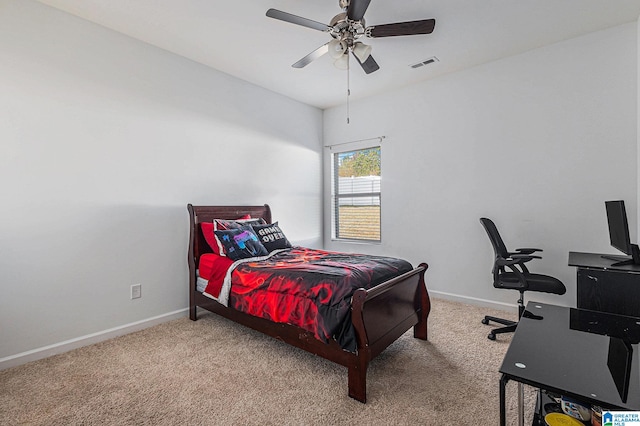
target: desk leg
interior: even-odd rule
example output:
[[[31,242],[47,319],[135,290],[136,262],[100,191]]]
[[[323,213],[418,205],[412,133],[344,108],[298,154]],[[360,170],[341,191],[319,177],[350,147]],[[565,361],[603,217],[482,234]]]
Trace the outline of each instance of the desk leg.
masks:
[[[520,426],[524,426],[524,388],[522,383],[518,382],[518,425]]]
[[[499,395],[500,401],[500,426],[506,426],[506,385],[509,379],[504,374],[501,376],[500,383]]]

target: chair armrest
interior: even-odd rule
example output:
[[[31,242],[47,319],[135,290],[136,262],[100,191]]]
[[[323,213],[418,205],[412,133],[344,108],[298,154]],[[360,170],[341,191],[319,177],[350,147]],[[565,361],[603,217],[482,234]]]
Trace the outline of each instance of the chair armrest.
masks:
[[[540,256],[528,254],[515,254],[509,257],[512,259],[519,259],[525,262],[527,262],[533,259],[542,259],[542,257]]]
[[[500,258],[496,260],[496,265],[501,266],[506,266],[521,265],[534,259],[541,259],[541,256],[531,255],[519,254],[515,254],[507,258]]]
[[[514,254],[531,254],[536,252],[540,252],[544,251],[542,249],[534,248],[518,248]]]
[[[533,259],[528,259],[528,256],[524,256],[523,258],[518,258],[521,256],[516,256],[516,258],[500,258],[496,260],[496,265],[500,267],[516,265],[524,263]]]
[[[510,283],[510,288],[515,289],[524,290],[528,289],[528,284],[524,274],[529,272],[524,264],[525,263],[534,258],[533,256],[515,255],[516,258],[500,258],[496,260],[496,266],[502,269],[506,267],[507,268],[518,277],[520,285],[517,287]]]

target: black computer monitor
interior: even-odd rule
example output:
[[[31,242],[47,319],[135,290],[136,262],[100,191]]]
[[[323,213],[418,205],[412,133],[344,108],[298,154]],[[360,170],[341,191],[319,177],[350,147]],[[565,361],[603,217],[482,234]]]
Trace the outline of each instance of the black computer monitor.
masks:
[[[640,251],[637,245],[631,243],[627,217],[626,212],[625,205],[623,200],[618,200],[614,201],[606,201],[605,205],[611,245],[615,248],[628,255],[628,257],[606,257],[617,261],[619,261],[611,266],[634,265],[640,265]]]

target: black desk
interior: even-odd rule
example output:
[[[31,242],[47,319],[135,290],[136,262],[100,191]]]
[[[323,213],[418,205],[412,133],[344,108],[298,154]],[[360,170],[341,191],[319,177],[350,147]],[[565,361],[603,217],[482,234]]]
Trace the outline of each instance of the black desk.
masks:
[[[616,261],[603,258],[603,254],[592,253],[570,252],[568,265],[577,267],[577,308],[588,309],[616,314],[640,317],[640,265],[612,266]]]
[[[640,380],[638,344],[640,337],[640,319],[636,318],[533,302],[529,302],[516,330],[499,371],[502,375],[500,381],[500,425],[506,425],[506,382],[512,380],[614,410],[640,410]]]

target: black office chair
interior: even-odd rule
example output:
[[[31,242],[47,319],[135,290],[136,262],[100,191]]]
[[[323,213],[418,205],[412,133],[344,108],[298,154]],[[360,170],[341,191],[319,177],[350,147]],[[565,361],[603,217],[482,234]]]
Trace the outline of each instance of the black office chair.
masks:
[[[532,291],[543,292],[561,295],[565,293],[566,289],[563,283],[554,277],[538,274],[530,273],[525,264],[534,259],[538,259],[542,257],[532,254],[543,250],[532,248],[521,248],[512,253],[508,251],[494,223],[490,219],[482,218],[480,220],[488,235],[495,253],[495,260],[492,272],[494,287],[502,289],[514,289],[520,292],[518,303],[519,318],[523,313],[525,308],[524,303],[524,291]],[[487,335],[490,340],[496,340],[496,334],[512,332],[516,329],[518,322],[490,316],[486,316],[481,322],[486,325],[491,321],[505,326],[494,329]]]

